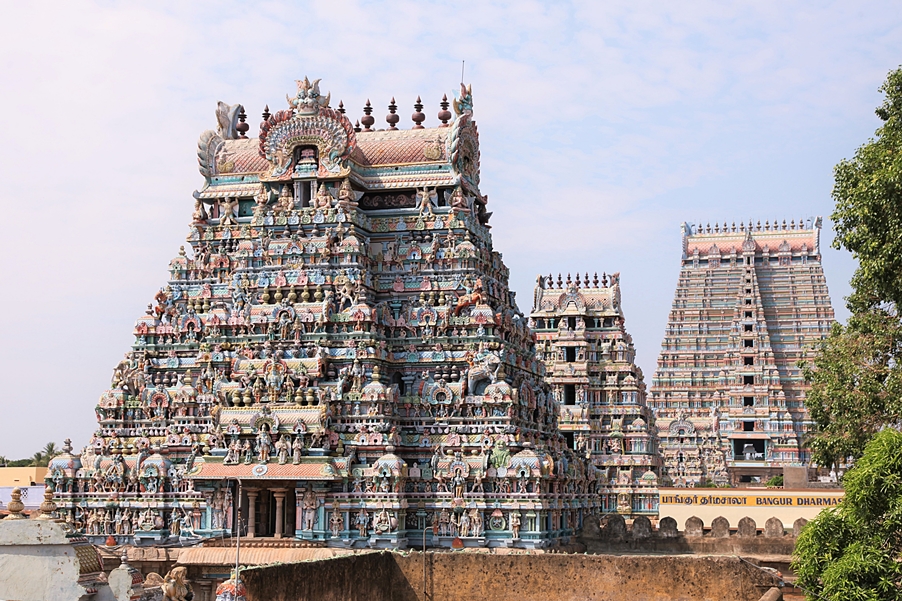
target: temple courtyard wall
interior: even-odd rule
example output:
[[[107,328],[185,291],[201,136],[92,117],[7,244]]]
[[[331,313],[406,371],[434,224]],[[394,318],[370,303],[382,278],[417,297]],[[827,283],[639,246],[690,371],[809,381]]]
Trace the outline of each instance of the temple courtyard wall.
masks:
[[[473,557],[460,565],[443,563],[445,559],[427,559],[427,585],[434,579],[433,587],[443,586],[445,575],[464,569],[468,562],[484,563],[492,577],[506,579],[513,573],[536,573],[541,562],[558,560],[532,558],[544,556],[580,561],[585,555],[634,557],[655,555],[669,571],[668,560],[680,558],[692,560],[715,556],[737,558],[779,571],[791,580],[790,562],[797,535],[806,522],[801,518],[785,525],[775,516],[761,522],[746,516],[738,520],[717,516],[708,524],[696,515],[679,524],[671,518],[653,521],[643,516],[629,521],[617,514],[587,519],[584,529],[567,544],[546,550],[487,549],[473,548],[428,554],[429,558],[447,555]],[[379,597],[385,587],[422,590],[422,555],[411,555],[421,558],[412,568],[393,559],[362,559],[380,553],[375,551],[312,547],[296,540],[242,539],[240,562],[243,566],[292,565],[302,562],[322,571],[322,579],[307,582],[303,567],[296,575],[303,588],[296,599],[317,598],[324,592],[312,586],[323,587],[338,598],[354,599],[359,586],[359,598],[390,599],[407,597]],[[234,542],[227,539],[189,548],[127,547],[128,562],[147,576],[152,572],[164,574],[175,566],[185,566],[199,601],[213,601],[213,592],[227,576],[235,561]],[[123,549],[99,547],[107,569],[115,566]],[[477,571],[466,576],[469,582],[488,577]],[[288,582],[294,573],[279,573],[278,579]],[[415,577],[417,585],[400,585]],[[699,578],[706,578],[710,570],[698,572]],[[348,562],[333,562],[348,556]],[[336,589],[342,581],[347,589]],[[435,599],[453,598],[438,595]]]
[[[600,556],[567,554],[517,555],[499,555],[468,553],[413,553],[378,552],[318,561],[276,565],[248,569],[242,573],[248,592],[248,601],[433,601],[468,601],[476,598],[497,601],[585,601],[589,600],[672,601],[757,601],[779,582],[774,576],[739,558],[717,557]]]

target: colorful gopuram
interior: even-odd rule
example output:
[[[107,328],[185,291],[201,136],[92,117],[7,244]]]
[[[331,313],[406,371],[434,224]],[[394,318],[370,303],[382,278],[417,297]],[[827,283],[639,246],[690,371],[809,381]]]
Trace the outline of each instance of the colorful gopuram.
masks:
[[[606,513],[635,514],[656,514],[658,473],[660,464],[657,448],[655,421],[646,403],[646,390],[641,369],[634,363],[635,351],[632,339],[625,329],[620,297],[620,275],[616,273],[609,277],[604,273],[600,284],[596,273],[591,283],[587,273],[582,281],[578,273],[574,283],[569,273],[566,279],[538,276],[529,326],[536,332],[538,357],[546,363],[546,378],[560,410],[559,426],[570,448],[588,457],[599,471],[599,492],[602,511]]]
[[[821,218],[807,220],[706,226],[682,225],[682,264],[648,404],[655,410],[665,478],[675,486],[692,486],[709,480],[714,483],[762,482],[782,472],[782,466],[808,465],[809,455],[802,442],[810,423],[804,404],[807,387],[797,362],[809,356],[811,345],[827,336],[835,319],[821,263],[820,240]]]
[[[573,535],[587,515],[602,512],[599,486],[632,494],[654,481],[652,419],[643,406],[641,372],[632,364],[633,346],[623,329],[616,282],[575,293],[588,300],[574,313],[569,302],[548,311],[541,302],[535,314],[595,320],[580,334],[559,331],[552,345],[582,348],[580,394],[589,404],[587,419],[565,399],[568,427],[559,428],[559,403],[544,379],[545,365],[535,352],[534,336],[508,287],[508,271],[492,245],[486,196],[480,189],[479,145],[470,89],[463,86],[454,101],[441,100],[437,127],[424,127],[423,104],[417,99],[410,129],[399,129],[398,107],[391,101],[385,127],[377,130],[369,101],[356,125],[320,91],[319,80],[303,79],[283,110],[264,111],[257,138],[250,138],[243,106],[218,104],[218,129],[202,133],[197,150],[203,187],[194,194],[187,244],[170,263],[170,277],[134,327],[134,342],[96,406],[98,429],[83,454],[67,451],[52,461],[48,478],[61,512],[76,530],[119,542],[164,541],[176,536],[218,537],[240,532],[248,536],[302,539],[310,544],[349,547],[449,546],[458,536],[466,546],[544,547]],[[636,495],[622,510],[628,514],[646,508]],[[566,397],[570,380],[561,372],[559,381]],[[603,425],[601,435],[591,432],[592,419]]]

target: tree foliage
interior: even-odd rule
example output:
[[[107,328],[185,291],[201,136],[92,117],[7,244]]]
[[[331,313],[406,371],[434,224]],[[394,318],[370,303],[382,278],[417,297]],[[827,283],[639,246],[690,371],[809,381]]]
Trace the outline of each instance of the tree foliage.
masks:
[[[48,442],[41,450],[36,452],[31,457],[24,459],[12,460],[0,455],[0,467],[47,467],[51,459],[61,453],[55,442]]]
[[[852,461],[853,466],[842,479],[847,493],[838,508],[824,511],[804,528],[797,542],[793,567],[810,599],[853,601],[902,600],[902,432],[902,301],[902,67],[890,73],[881,90],[886,98],[876,112],[883,123],[874,137],[858,149],[853,158],[836,165],[833,196],[837,206],[832,216],[836,230],[835,247],[849,249],[860,263],[852,279],[853,292],[846,301],[852,314],[846,326],[836,324],[811,363],[803,364],[803,373],[812,386],[806,402],[816,430],[808,440],[816,461],[824,465]]]
[[[832,218],[835,223],[836,236],[833,246],[850,250],[860,263],[851,283],[856,292],[852,299],[853,312],[885,304],[892,305],[893,314],[902,303],[902,67],[890,73],[880,90],[885,96],[884,102],[875,112],[884,123],[876,132],[876,137],[860,147],[852,160],[843,160],[834,169],[835,183],[832,195],[836,204]]]
[[[806,401],[810,415],[816,426],[816,432],[807,440],[815,460],[822,465],[830,465],[859,457],[869,439],[885,425],[898,422],[902,413],[902,373],[898,363],[902,349],[902,327],[896,316],[883,310],[876,309],[853,315],[846,327],[836,323],[811,364],[803,366],[803,374],[813,384]]]
[[[892,429],[884,429],[873,437],[852,469],[847,472],[844,480],[846,495],[838,507],[823,511],[803,529],[796,544],[793,568],[798,577],[797,584],[807,592],[808,598],[842,601],[879,601],[902,600],[902,433]]]
[[[836,233],[833,246],[851,251],[859,264],[852,279],[853,293],[846,301],[853,315],[846,326],[835,325],[829,337],[822,343],[814,360],[803,365],[803,373],[812,386],[806,402],[816,429],[808,441],[816,462],[826,465],[857,458],[867,442],[882,426],[899,424],[902,413],[902,323],[899,316],[902,305],[902,72],[901,68],[891,72],[880,90],[886,98],[876,112],[883,123],[873,138],[859,148],[851,160],[843,160],[834,168],[835,184],[832,194],[835,202],[834,220]]]

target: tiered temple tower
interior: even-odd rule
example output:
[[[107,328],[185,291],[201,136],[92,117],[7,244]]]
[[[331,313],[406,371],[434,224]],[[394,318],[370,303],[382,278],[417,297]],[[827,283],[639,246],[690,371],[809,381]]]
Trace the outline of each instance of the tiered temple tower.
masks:
[[[782,466],[808,464],[809,456],[802,443],[810,422],[803,402],[808,388],[796,362],[807,357],[812,344],[828,336],[834,316],[821,263],[819,239],[822,219],[795,222],[694,226],[682,225],[683,253],[681,271],[652,386],[651,408],[655,409],[666,475],[675,486],[690,486],[709,480],[718,483],[759,482],[781,473]]]
[[[217,536],[241,531],[252,537],[298,538],[315,545],[397,547],[424,540],[431,546],[449,545],[458,534],[466,545],[540,547],[573,535],[586,515],[599,511],[597,464],[570,450],[558,426],[559,405],[543,380],[544,366],[536,357],[533,336],[508,287],[508,270],[492,247],[486,196],[480,191],[479,148],[470,89],[463,86],[453,103],[442,100],[438,127],[425,128],[421,101],[414,104],[413,128],[401,131],[394,99],[383,129],[377,130],[369,101],[357,126],[306,78],[283,111],[265,110],[257,139],[248,138],[243,106],[219,103],[218,128],[201,134],[197,153],[204,186],[196,193],[187,243],[170,265],[171,278],[134,326],[135,341],[96,408],[99,428],[81,456],[68,451],[53,461],[48,479],[68,520],[91,536],[163,540],[175,535]],[[636,425],[637,409],[621,427],[626,437]],[[623,390],[642,390],[638,380]]]
[[[601,472],[599,487],[603,512],[627,514],[657,514],[657,483],[660,460],[657,450],[656,429],[652,413],[646,405],[646,390],[641,369],[634,363],[635,351],[631,336],[626,332],[620,298],[619,272],[609,276],[603,274],[600,284],[596,273],[591,283],[587,273],[582,281],[578,273],[574,282],[569,274],[564,282],[559,274],[556,284],[551,275],[538,277],[530,323],[536,334],[538,356],[545,361],[546,378],[560,407],[560,428],[567,440],[568,447],[589,458]]]

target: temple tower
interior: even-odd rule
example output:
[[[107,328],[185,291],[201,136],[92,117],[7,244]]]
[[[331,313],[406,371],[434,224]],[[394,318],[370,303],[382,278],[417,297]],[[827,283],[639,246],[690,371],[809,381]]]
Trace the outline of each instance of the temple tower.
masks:
[[[310,544],[358,548],[405,547],[409,542],[447,547],[459,536],[469,546],[543,547],[573,535],[588,515],[599,512],[595,465],[568,448],[558,425],[559,410],[535,353],[532,334],[508,287],[509,272],[492,243],[486,195],[480,191],[479,144],[471,90],[463,85],[453,102],[443,97],[434,127],[428,127],[418,98],[410,129],[400,129],[396,101],[389,103],[386,127],[377,129],[369,101],[357,125],[306,77],[283,110],[264,111],[257,138],[249,138],[244,107],[218,103],[216,129],[201,133],[197,154],[203,185],[194,194],[187,244],[170,263],[170,277],[134,326],[134,342],[95,409],[99,427],[84,453],[61,456],[48,475],[61,507],[77,528],[96,538],[115,534],[120,542],[245,534],[250,538],[301,539]]]
[[[657,479],[660,462],[652,413],[646,405],[646,390],[641,369],[634,363],[635,351],[631,336],[626,332],[620,298],[620,274],[616,273],[610,276],[603,275],[600,282],[596,273],[591,284],[587,273],[582,280],[578,273],[574,282],[568,273],[565,283],[559,274],[556,283],[551,276],[538,276],[530,322],[537,338],[537,356],[545,361],[546,377],[560,408],[559,427],[566,438],[568,447],[587,457],[600,472],[600,492],[603,511],[627,514],[649,514],[657,512]]]
[[[690,486],[710,480],[716,483],[762,482],[780,473],[783,466],[806,465],[810,457],[802,442],[810,423],[804,404],[807,388],[797,363],[808,356],[812,344],[828,336],[834,316],[822,268],[819,241],[821,219],[795,222],[694,226],[684,223],[682,267],[652,386],[650,405],[656,412],[665,475],[676,486]]]

